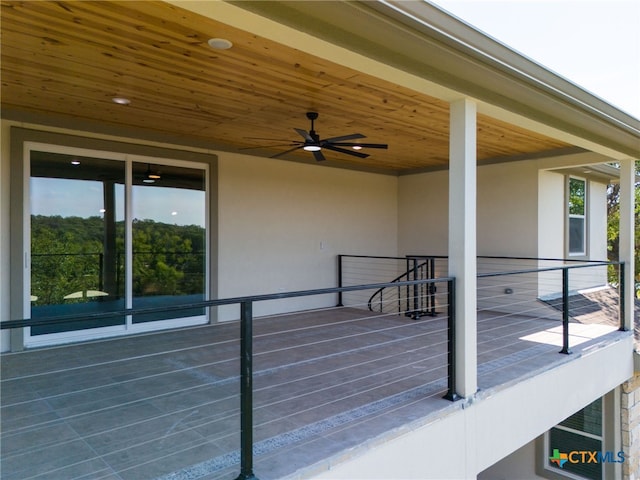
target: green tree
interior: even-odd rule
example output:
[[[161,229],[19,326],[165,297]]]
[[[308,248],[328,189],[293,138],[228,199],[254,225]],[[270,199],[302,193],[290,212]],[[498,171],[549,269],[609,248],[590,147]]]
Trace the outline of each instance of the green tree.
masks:
[[[69,293],[87,290],[101,290],[105,227],[103,217],[88,218],[33,215],[31,221],[31,249],[32,253],[31,294],[35,297],[34,306],[86,302],[86,297],[74,300],[64,299]],[[133,227],[133,266],[134,278],[133,293],[137,296],[160,295],[186,295],[204,292],[204,261],[205,233],[204,228],[194,225],[185,226],[173,225],[147,220],[135,220]],[[120,221],[116,226],[116,254],[117,292],[108,292],[112,295],[121,295],[124,282],[124,224]]]
[[[619,259],[619,236],[620,214],[620,184],[613,184],[608,186],[607,195],[607,212],[608,216],[607,235],[608,242],[609,260],[616,261]],[[634,254],[635,276],[636,285],[640,284],[640,183],[635,183],[635,241]],[[615,272],[611,271],[610,276],[611,281],[616,282],[617,278]],[[640,174],[640,161],[636,163],[636,175]],[[638,292],[638,287],[635,291]]]

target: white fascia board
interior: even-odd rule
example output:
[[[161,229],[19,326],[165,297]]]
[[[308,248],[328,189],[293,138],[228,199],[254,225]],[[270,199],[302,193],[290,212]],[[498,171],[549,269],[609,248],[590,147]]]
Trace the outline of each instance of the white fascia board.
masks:
[[[376,3],[384,5],[409,18],[416,24],[438,33],[450,47],[464,51],[468,55],[474,55],[485,63],[499,65],[503,70],[548,90],[554,92],[572,102],[605,117],[636,134],[640,134],[640,120],[619,109],[562,76],[550,70],[528,57],[514,50],[507,45],[479,30],[468,23],[427,0],[420,2],[401,0],[380,0]]]
[[[369,3],[382,12],[382,5],[401,22],[438,41],[459,54],[462,59],[458,70],[450,69],[450,73],[461,75],[464,71],[476,84],[473,89],[474,95],[485,103],[542,123],[545,128],[557,128],[570,134],[619,151],[619,153],[600,151],[617,159],[640,157],[640,121],[533,61],[432,4],[426,2],[383,0]],[[534,125],[528,125],[537,131]]]

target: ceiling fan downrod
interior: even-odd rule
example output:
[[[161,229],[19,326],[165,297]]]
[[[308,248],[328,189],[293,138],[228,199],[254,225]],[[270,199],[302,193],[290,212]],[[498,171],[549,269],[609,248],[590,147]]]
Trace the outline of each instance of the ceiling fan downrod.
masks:
[[[314,128],[314,120],[316,120],[317,119],[319,114],[316,112],[307,112],[306,114],[307,118],[311,121],[311,127],[309,131],[309,134],[317,144],[320,140],[318,135]]]

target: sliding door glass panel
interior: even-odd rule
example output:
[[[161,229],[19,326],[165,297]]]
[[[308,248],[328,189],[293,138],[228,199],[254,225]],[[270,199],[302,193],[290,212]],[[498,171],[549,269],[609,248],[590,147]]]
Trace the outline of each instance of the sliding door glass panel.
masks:
[[[132,209],[133,309],[153,308],[188,304],[205,300],[205,270],[206,245],[205,234],[205,203],[205,170],[155,164],[133,163]],[[134,315],[133,324],[138,323],[204,315],[204,308],[186,308],[181,309]]]
[[[30,155],[31,265],[30,290],[31,318],[38,318],[63,315],[86,314],[86,319],[61,324],[32,327],[31,336],[125,324],[124,316],[95,319],[90,315],[124,310],[124,193],[125,163],[120,161],[32,151]]]

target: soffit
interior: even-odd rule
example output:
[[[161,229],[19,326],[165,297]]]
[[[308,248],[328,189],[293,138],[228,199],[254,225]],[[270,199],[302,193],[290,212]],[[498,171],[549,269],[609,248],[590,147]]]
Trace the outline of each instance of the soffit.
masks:
[[[563,174],[567,176],[573,176],[587,179],[593,181],[599,182],[607,185],[614,183],[618,183],[620,179],[620,173],[619,169],[605,165],[586,165],[584,166],[579,166],[553,170],[555,172]]]
[[[237,28],[167,3],[151,1],[16,2],[2,1],[1,50],[3,118],[34,118],[59,125],[113,130],[129,136],[153,136],[181,143],[269,157],[287,148],[250,137],[272,138],[279,141],[300,140],[293,128],[310,128],[304,112],[311,110],[321,113],[315,128],[323,138],[358,132],[367,136],[367,142],[389,143],[389,150],[370,150],[371,157],[363,160],[327,151],[328,165],[395,174],[446,168],[448,163],[448,105],[447,101],[251,33],[251,24]],[[574,151],[573,145],[482,114],[478,116],[478,163],[539,157],[543,152]],[[231,50],[214,51],[206,43],[210,37],[225,37],[235,44]],[[305,152],[280,158],[314,163]],[[132,99],[131,105],[121,107],[110,100],[117,95]]]

